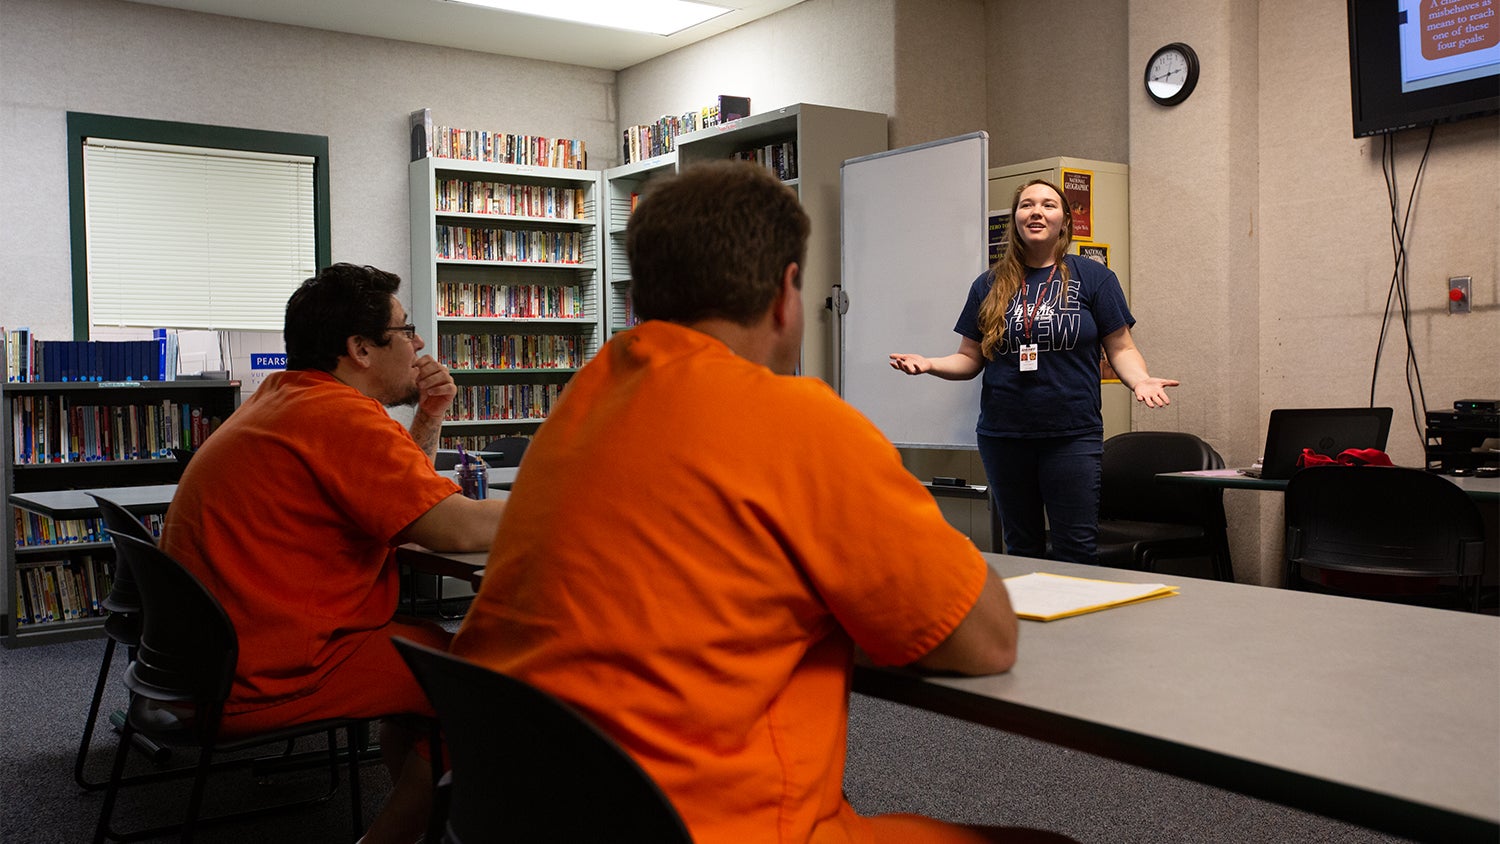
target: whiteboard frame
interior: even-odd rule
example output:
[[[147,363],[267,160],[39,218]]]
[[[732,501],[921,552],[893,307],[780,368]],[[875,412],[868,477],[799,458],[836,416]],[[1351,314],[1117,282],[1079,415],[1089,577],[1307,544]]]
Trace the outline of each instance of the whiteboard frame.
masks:
[[[954,353],[961,338],[951,329],[964,304],[972,281],[988,268],[988,134],[977,132],[846,160],[841,167],[841,288],[835,292],[839,393],[865,415],[898,447],[975,450],[981,375],[966,381],[948,381],[932,376],[909,376],[889,367],[890,352],[917,353],[935,357]]]

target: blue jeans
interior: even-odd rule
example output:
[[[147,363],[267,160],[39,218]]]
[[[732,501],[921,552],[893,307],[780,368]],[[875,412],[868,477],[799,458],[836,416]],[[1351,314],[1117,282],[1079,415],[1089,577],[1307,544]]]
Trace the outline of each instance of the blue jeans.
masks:
[[[1000,517],[1006,553],[1018,556],[1052,559],[1091,564],[1096,562],[1101,482],[1102,432],[1072,436],[1040,438],[1019,438],[978,435],[979,452],[988,479],[992,501]],[[1047,553],[1047,526],[1051,527],[1051,553]]]

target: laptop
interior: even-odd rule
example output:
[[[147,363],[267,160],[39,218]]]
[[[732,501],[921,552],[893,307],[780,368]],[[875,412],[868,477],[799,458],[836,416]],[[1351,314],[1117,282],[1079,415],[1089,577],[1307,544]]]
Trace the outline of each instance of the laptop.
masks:
[[[1266,443],[1260,463],[1239,471],[1247,476],[1268,479],[1288,479],[1297,469],[1297,461],[1305,447],[1333,458],[1348,448],[1385,450],[1393,411],[1390,407],[1367,408],[1305,408],[1272,410],[1269,418]]]

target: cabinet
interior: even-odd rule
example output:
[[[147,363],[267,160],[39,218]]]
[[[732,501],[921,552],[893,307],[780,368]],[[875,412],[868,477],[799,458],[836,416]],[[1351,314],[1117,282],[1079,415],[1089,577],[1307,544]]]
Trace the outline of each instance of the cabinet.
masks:
[[[442,432],[443,445],[478,448],[491,439],[535,431],[570,376],[596,352],[602,341],[605,304],[602,288],[600,172],[424,157],[409,166],[412,274],[410,317],[436,358],[449,367],[460,390]]]
[[[609,278],[612,332],[627,325],[628,263],[625,259],[623,233],[631,196],[653,177],[699,161],[735,157],[755,157],[778,171],[787,184],[795,190],[812,223],[807,258],[802,274],[805,315],[801,373],[831,380],[835,356],[831,316],[825,302],[840,279],[840,170],[844,160],[888,149],[887,118],[885,114],[809,104],[797,104],[677,136],[674,153],[606,170],[605,179],[609,195]]]
[[[117,487],[144,487],[176,483],[182,465],[171,455],[171,448],[195,448],[237,406],[241,389],[238,381],[187,380],[162,382],[7,383],[0,391],[0,424],[4,428],[5,558],[5,646],[11,647],[98,635],[104,612],[97,604],[108,594],[114,556],[107,536],[88,506],[37,504],[37,500],[76,498],[60,491]],[[137,511],[157,531],[165,505]],[[32,495],[26,506],[16,506],[14,495]]]

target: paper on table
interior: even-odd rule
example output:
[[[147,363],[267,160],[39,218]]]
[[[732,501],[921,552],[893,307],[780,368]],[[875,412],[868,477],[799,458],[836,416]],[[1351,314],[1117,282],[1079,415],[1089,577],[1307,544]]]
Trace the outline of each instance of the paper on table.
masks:
[[[1033,573],[1004,579],[1015,612],[1021,618],[1042,621],[1048,621],[1177,594],[1178,588],[1159,583],[1132,583],[1108,581],[1042,573]]]

